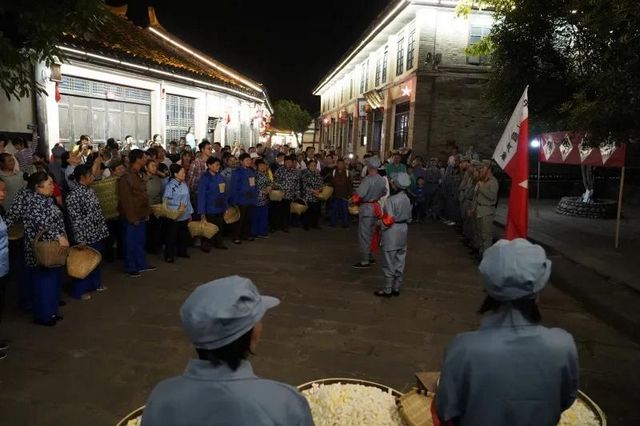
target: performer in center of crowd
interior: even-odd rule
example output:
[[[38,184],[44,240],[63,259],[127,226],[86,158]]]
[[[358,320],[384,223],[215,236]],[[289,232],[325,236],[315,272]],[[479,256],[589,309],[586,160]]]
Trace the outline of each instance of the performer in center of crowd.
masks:
[[[201,246],[201,250],[205,252],[209,252],[212,241],[214,248],[225,250],[229,248],[223,243],[223,233],[224,221],[223,216],[228,207],[228,196],[225,178],[220,174],[221,166],[221,160],[213,156],[208,158],[206,163],[208,171],[202,177],[199,182],[197,204],[198,210],[201,220],[210,222],[216,225],[219,230],[211,240],[203,237]]]
[[[381,164],[378,157],[374,156],[367,159],[367,175],[362,181],[356,192],[352,197],[352,203],[359,205],[359,245],[361,260],[352,266],[355,268],[366,268],[375,262],[371,248],[379,243],[375,239],[375,231],[376,223],[382,216],[382,210],[378,200],[387,194],[386,183],[386,179],[379,175],[378,170]]]
[[[398,172],[390,180],[391,196],[386,200],[381,221],[383,226],[382,230],[381,243],[384,258],[383,269],[385,284],[383,290],[376,291],[373,295],[381,297],[399,296],[405,267],[407,248],[408,223],[411,221],[412,213],[411,203],[405,191],[412,184],[408,173]]]
[[[163,200],[168,208],[176,210],[184,209],[183,213],[175,220],[165,218],[166,230],[165,261],[169,263],[174,263],[174,257],[177,253],[178,257],[189,258],[188,248],[191,238],[188,228],[188,223],[191,218],[193,211],[189,189],[185,181],[185,170],[180,165],[172,164],[169,169],[171,178],[166,187],[163,196]]]

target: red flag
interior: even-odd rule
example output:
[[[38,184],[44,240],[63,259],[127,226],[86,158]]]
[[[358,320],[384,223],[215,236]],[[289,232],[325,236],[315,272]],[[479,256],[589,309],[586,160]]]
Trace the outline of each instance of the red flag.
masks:
[[[505,233],[505,238],[509,240],[517,238],[526,238],[528,234],[528,183],[529,169],[528,146],[528,86],[527,86],[507,125],[494,153],[493,158],[512,179]]]

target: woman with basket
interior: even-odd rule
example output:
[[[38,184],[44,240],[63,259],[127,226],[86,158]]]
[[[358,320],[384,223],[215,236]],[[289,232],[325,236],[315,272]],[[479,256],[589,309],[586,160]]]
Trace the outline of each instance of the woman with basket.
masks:
[[[58,315],[58,305],[61,282],[63,259],[59,265],[52,264],[46,253],[40,258],[36,258],[36,246],[41,242],[58,242],[59,247],[55,247],[55,244],[49,244],[52,253],[57,254],[61,253],[70,246],[65,233],[62,211],[55,205],[53,197],[53,180],[45,172],[39,171],[29,177],[28,188],[35,194],[27,200],[26,211],[29,213],[24,215],[24,253],[26,265],[30,272],[32,287],[34,294],[34,306],[35,322],[40,325],[53,326],[63,318]],[[47,264],[51,266],[43,266]]]
[[[157,162],[149,158],[145,167],[146,175],[146,183],[147,195],[149,199],[150,205],[154,205],[161,204],[165,186],[163,179],[164,177],[159,174]],[[146,229],[147,252],[151,254],[158,254],[162,246],[162,233],[161,218],[152,213],[150,216]]]
[[[207,170],[201,178],[198,185],[197,210],[203,221],[207,221],[216,225],[219,230],[212,239],[202,238],[201,250],[209,253],[211,242],[215,248],[225,250],[229,248],[224,244],[222,236],[222,231],[224,224],[223,216],[228,207],[228,198],[225,178],[220,174],[221,166],[221,160],[215,157],[209,157],[206,162],[207,166]]]
[[[244,153],[239,156],[240,167],[233,171],[231,180],[230,197],[230,204],[238,206],[240,210],[240,220],[235,224],[233,244],[240,244],[241,240],[255,241],[251,234],[252,220],[258,196],[258,190],[256,184],[256,176],[255,171],[252,167],[253,161],[249,154]]]
[[[85,165],[78,165],[73,172],[73,179],[77,184],[66,197],[66,208],[71,222],[72,238],[76,244],[85,245],[94,249],[98,252],[102,252],[102,241],[110,235],[107,226],[97,195],[90,187],[94,180],[91,169]],[[89,292],[96,290],[101,292],[107,288],[102,286],[100,266],[99,265],[83,279],[75,279],[71,293],[71,296],[77,299],[87,300],[91,298]]]
[[[319,225],[320,210],[320,201],[318,197],[323,186],[323,181],[322,177],[317,169],[317,161],[314,159],[308,161],[306,170],[302,171],[302,196],[307,205],[307,209],[302,215],[302,221],[305,230],[316,229],[321,229]]]
[[[165,189],[163,197],[163,201],[168,209],[177,210],[182,210],[180,216],[175,219],[165,218],[166,232],[165,261],[169,263],[173,263],[176,252],[179,257],[188,258],[190,257],[187,251],[191,238],[188,228],[188,223],[194,210],[191,204],[189,188],[185,182],[186,178],[186,173],[183,167],[173,163],[170,167],[170,172],[171,178]]]
[[[257,169],[256,178],[256,183],[258,190],[258,196],[252,227],[252,236],[258,238],[268,238],[269,228],[269,194],[271,191],[273,183],[268,174],[269,168],[263,159],[255,159],[255,165]]]

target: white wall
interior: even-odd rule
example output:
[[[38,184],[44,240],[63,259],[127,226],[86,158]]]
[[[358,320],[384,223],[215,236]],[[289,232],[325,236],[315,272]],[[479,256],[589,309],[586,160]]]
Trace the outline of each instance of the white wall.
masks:
[[[27,124],[35,124],[35,119],[33,111],[33,97],[24,98],[18,101],[13,98],[10,102],[4,93],[0,93],[0,132],[10,132],[31,133],[31,130],[27,129]]]

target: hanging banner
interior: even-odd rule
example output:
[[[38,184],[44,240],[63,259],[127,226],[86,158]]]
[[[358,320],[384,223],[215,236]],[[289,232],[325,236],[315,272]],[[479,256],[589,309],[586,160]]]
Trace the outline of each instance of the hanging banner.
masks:
[[[599,167],[608,167],[619,168],[624,167],[626,154],[626,144],[622,143],[617,143],[613,138],[609,138],[602,142],[597,146],[592,146],[588,142],[588,136],[585,132],[567,131],[558,132],[544,133],[536,137],[540,142],[539,158],[541,162],[559,164],[582,165],[589,165]]]

